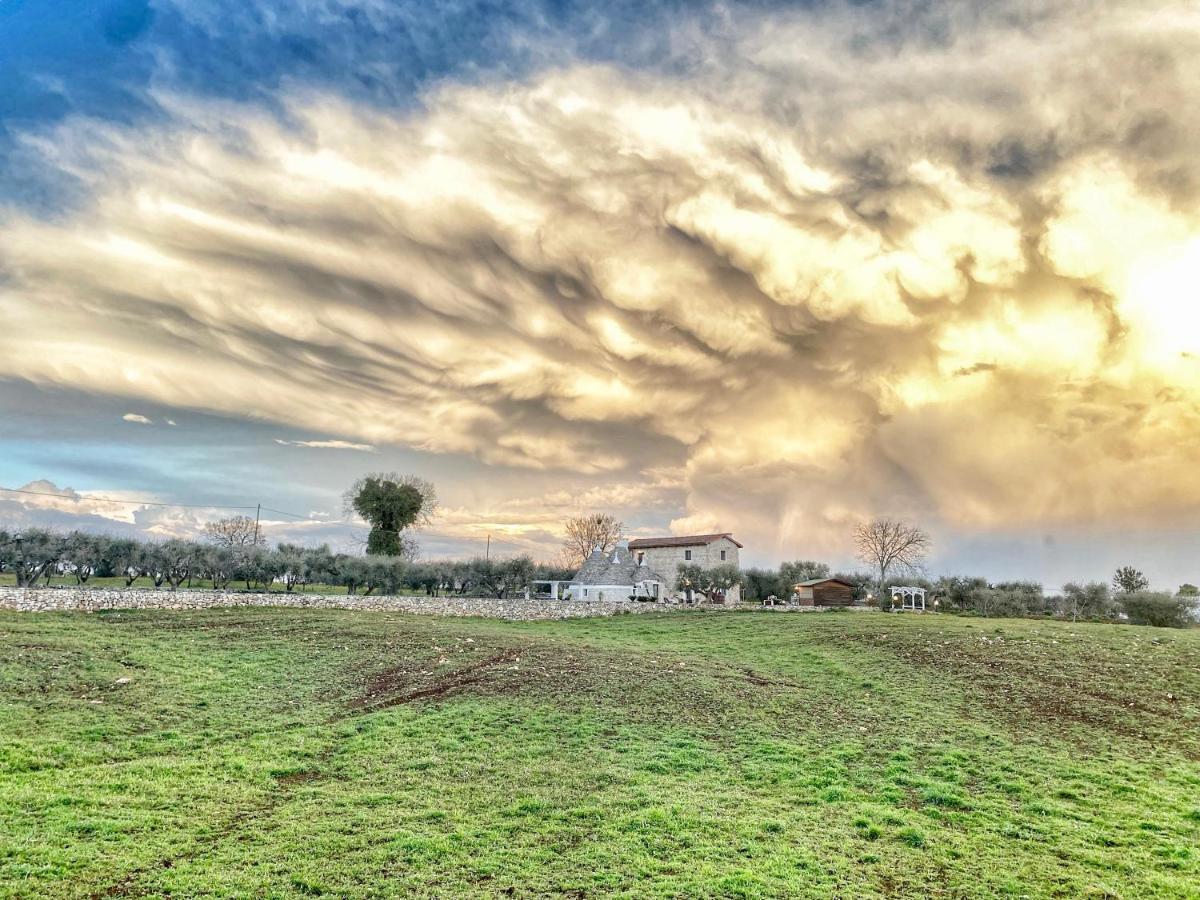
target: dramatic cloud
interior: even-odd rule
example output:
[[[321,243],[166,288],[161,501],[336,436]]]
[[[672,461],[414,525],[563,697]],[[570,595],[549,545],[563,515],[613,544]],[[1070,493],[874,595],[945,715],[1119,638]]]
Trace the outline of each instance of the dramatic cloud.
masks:
[[[17,489],[0,493],[0,514],[5,522],[24,523],[31,514],[36,518],[30,524],[39,524],[52,520],[55,525],[68,521],[54,515],[61,513],[73,517],[84,517],[128,524],[135,522],[133,511],[139,498],[127,493],[111,495],[104,500],[96,500],[82,495],[70,487],[60,488],[53,483],[45,480],[28,482]],[[50,519],[36,519],[39,514],[45,515]]]
[[[634,485],[649,468],[675,472],[683,507],[676,530],[735,528],[776,549],[841,545],[852,519],[875,512],[909,513],[954,527],[999,528],[1023,523],[1176,520],[1200,508],[1194,449],[1200,436],[1200,160],[1200,18],[1193,7],[1071,2],[1048,12],[1009,3],[942,13],[903,4],[680,21],[658,69],[566,64],[515,82],[442,85],[414,113],[390,114],[326,93],[285,90],[269,108],[159,95],[170,122],[130,128],[71,119],[38,149],[91,198],[80,210],[54,220],[11,212],[1,226],[0,375],[347,435],[362,441],[294,441],[296,445],[364,449],[388,443],[559,473],[606,473]],[[542,506],[488,521],[450,509],[446,529],[551,527]]]
[[[42,479],[28,483],[15,490],[0,491],[0,528],[44,527],[64,531],[76,529],[94,532],[153,539],[184,538],[198,540],[203,539],[205,523],[240,514],[254,514],[256,510],[218,507],[189,508],[166,505],[133,491],[106,491],[102,498]],[[262,528],[272,541],[293,541],[311,544],[327,543],[339,550],[358,549],[365,540],[365,533],[359,524],[343,521],[320,521],[326,514],[312,513],[309,521],[274,517],[267,511],[261,517]]]
[[[122,416],[123,421],[132,423],[149,425],[152,424],[152,420],[145,416],[138,414],[128,413]]]

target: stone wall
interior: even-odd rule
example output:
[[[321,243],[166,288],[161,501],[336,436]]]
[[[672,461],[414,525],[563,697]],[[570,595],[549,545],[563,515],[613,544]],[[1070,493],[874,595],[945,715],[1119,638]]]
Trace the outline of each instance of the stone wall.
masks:
[[[357,596],[296,593],[250,593],[201,590],[180,590],[61,588],[20,589],[0,586],[0,610],[31,612],[161,609],[189,610],[226,607],[263,606],[328,609],[370,610],[450,616],[476,616],[515,620],[542,620],[659,611],[679,608],[663,603],[643,603],[624,601],[541,600],[412,596]]]

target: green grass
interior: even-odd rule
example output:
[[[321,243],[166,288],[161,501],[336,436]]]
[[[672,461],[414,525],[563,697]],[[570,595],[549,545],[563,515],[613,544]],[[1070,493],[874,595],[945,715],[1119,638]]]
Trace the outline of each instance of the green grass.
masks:
[[[540,623],[510,623],[340,611],[233,609],[196,612],[0,615],[0,897],[141,896],[210,897],[684,896],[743,897],[1200,897],[1200,632],[1042,622],[867,614],[679,613]]]

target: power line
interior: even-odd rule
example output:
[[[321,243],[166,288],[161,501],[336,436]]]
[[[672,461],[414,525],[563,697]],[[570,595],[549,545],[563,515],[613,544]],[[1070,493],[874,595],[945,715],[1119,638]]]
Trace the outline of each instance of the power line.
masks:
[[[265,511],[289,517],[299,521],[320,525],[344,525],[362,527],[366,524],[344,520],[325,520],[259,505],[196,504],[170,503],[155,501],[127,500],[78,494],[73,495],[50,492],[0,487],[0,492],[49,497],[76,502],[85,501],[110,503],[142,507],[149,506],[164,508],[197,509],[246,510]],[[373,529],[398,534],[405,534],[405,530]]]
[[[0,492],[49,497],[77,502],[82,501],[100,502],[136,506],[148,506],[169,508],[198,509],[258,510],[258,505],[200,504],[171,503],[143,500],[129,500],[78,494],[69,494],[0,487]],[[262,505],[260,509],[300,520],[320,523],[324,520],[267,507]]]
[[[130,500],[82,495],[63,494],[44,491],[34,491],[22,489],[13,489],[0,487],[0,491],[11,493],[52,497],[65,500],[78,501],[82,500],[139,506],[147,506],[179,508],[254,510],[254,505],[245,506],[214,504],[191,504],[167,503],[154,501]]]
[[[261,510],[274,513],[305,521],[317,522],[324,524],[342,524],[338,522],[315,519],[310,516],[305,516],[271,508],[266,506],[262,506]]]

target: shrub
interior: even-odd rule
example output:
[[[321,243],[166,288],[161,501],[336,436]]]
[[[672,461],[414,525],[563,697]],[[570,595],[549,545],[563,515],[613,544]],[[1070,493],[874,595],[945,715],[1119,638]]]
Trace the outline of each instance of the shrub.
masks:
[[[984,617],[1017,617],[1040,616],[1046,614],[1048,607],[1040,584],[1029,582],[1007,582],[989,586],[979,586],[972,583],[965,591],[966,609]]]
[[[935,592],[942,601],[941,608],[945,611],[956,610],[960,612],[964,612],[975,609],[975,592],[988,589],[988,583],[986,579],[978,577],[962,576],[942,576],[934,583]]]
[[[971,597],[976,612],[984,616],[1005,617],[1019,617],[1045,615],[1046,605],[1040,584],[1015,582],[998,584],[994,586],[973,591]]]
[[[1120,603],[1131,624],[1181,628],[1188,626],[1193,619],[1195,608],[1195,601],[1188,597],[1172,596],[1166,593],[1138,592],[1120,596]]]

